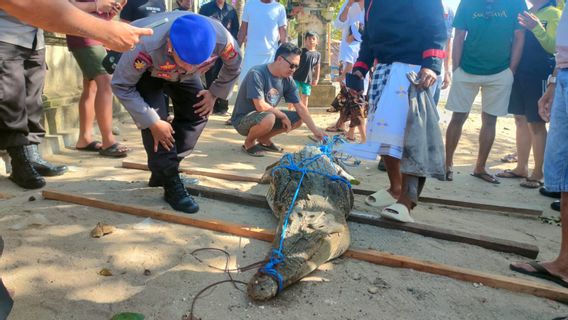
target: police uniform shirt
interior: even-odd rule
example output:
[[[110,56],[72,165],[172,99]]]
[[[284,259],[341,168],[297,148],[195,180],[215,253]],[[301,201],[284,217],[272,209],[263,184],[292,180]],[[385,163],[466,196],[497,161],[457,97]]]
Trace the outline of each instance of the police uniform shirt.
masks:
[[[149,127],[160,119],[157,112],[145,102],[135,86],[144,74],[148,72],[151,76],[173,82],[180,82],[195,77],[199,77],[199,73],[188,73],[176,64],[171,53],[168,52],[167,41],[172,23],[176,18],[186,15],[195,14],[187,11],[176,11],[158,14],[137,21],[132,24],[139,27],[157,25],[153,28],[154,32],[153,36],[146,37],[131,51],[125,52],[120,59],[113,74],[112,85],[113,92],[132,116],[139,128],[144,129]],[[208,89],[216,98],[228,99],[240,72],[241,58],[240,50],[235,40],[220,22],[214,19],[206,17],[211,23],[216,34],[216,44],[212,56],[223,60],[223,65],[218,77]],[[209,59],[208,63],[214,63],[213,59]]]

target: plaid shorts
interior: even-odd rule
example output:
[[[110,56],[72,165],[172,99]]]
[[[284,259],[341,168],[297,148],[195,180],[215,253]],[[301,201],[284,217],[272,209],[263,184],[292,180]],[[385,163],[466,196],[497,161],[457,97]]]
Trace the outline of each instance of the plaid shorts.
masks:
[[[250,130],[253,126],[257,125],[269,114],[272,112],[263,112],[253,111],[238,119],[233,120],[233,125],[237,132],[243,136],[247,136]],[[299,116],[296,111],[282,110],[282,111],[288,118],[293,125],[301,120]],[[275,130],[282,129],[282,124],[281,120],[277,118],[274,125],[272,129]]]

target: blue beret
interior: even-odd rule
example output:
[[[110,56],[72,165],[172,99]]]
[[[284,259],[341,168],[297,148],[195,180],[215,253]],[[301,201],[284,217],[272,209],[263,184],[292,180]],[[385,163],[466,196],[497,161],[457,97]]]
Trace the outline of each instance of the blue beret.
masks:
[[[206,17],[195,14],[189,14],[177,18],[172,24],[170,31],[170,40],[177,55],[185,62],[194,65],[200,64],[207,60],[212,54],[216,44],[216,34],[213,27]]]

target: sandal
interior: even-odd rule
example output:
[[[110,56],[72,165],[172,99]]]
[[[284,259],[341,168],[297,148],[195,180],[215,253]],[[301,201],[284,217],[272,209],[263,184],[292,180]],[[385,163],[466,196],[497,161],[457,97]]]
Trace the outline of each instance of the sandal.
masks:
[[[101,148],[98,153],[103,156],[113,157],[118,158],[126,157],[128,152],[131,150],[127,147],[118,143],[116,143],[105,149]]]
[[[488,182],[494,184],[500,184],[500,181],[490,174],[485,172],[479,173],[475,173],[475,172],[470,175],[472,176],[478,178],[486,182]]]
[[[445,180],[448,181],[453,181],[453,171],[450,169],[449,168],[446,172],[445,176]]]
[[[505,170],[496,174],[497,177],[504,178],[514,179],[519,178],[528,178],[525,176],[523,176],[516,173],[512,170],[509,169]]]
[[[526,180],[520,183],[520,186],[525,188],[534,189],[538,188],[543,186],[544,184],[542,181],[534,179],[526,178]]]
[[[399,203],[395,203],[383,209],[380,213],[381,217],[401,222],[414,222],[414,219],[410,216],[409,209],[404,205]]]
[[[505,163],[516,163],[518,161],[516,153],[510,153],[512,154],[508,154],[501,158],[501,161]]]
[[[96,140],[88,144],[84,147],[76,147],[75,146],[76,150],[81,151],[96,152],[100,151],[102,147],[102,143],[100,141],[96,141]]]
[[[267,151],[279,153],[281,153],[285,150],[281,147],[276,145],[277,144],[272,143],[269,145],[264,145],[260,143],[258,145],[263,149]]]
[[[337,133],[344,132],[344,130],[340,128],[334,127],[328,127],[324,130],[327,132],[333,132]]]
[[[257,144],[247,149],[246,148],[243,144],[242,147],[242,151],[251,156],[256,157],[264,157],[265,155],[263,148],[259,145]]]

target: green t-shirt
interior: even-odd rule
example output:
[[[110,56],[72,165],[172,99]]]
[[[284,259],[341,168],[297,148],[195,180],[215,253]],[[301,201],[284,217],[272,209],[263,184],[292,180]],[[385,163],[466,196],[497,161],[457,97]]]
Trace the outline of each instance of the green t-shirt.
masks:
[[[509,67],[514,31],[522,28],[518,23],[517,18],[518,14],[528,9],[524,0],[462,0],[458,8],[453,24],[454,28],[467,31],[460,66],[467,73],[478,75],[489,75],[501,72]]]

